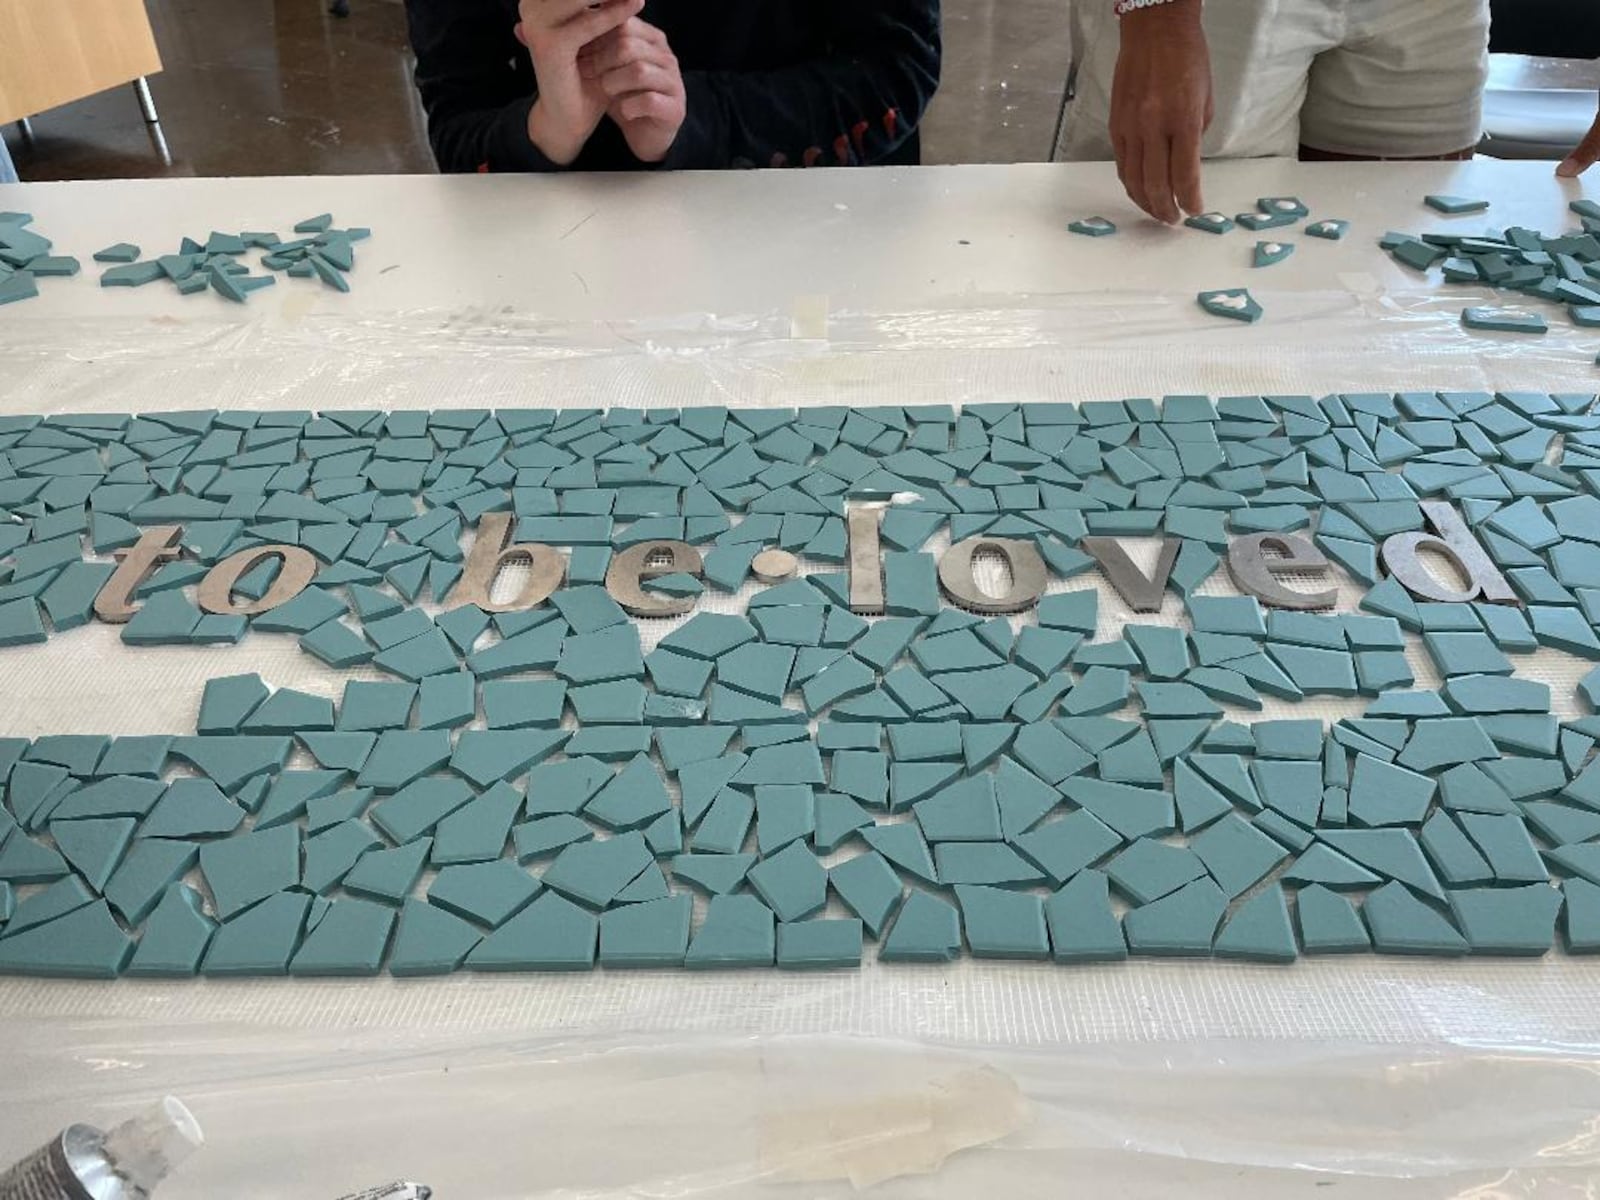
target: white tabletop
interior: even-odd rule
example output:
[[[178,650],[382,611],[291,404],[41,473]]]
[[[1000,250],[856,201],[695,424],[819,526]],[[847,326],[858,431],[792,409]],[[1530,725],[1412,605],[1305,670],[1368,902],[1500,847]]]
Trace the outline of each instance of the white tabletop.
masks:
[[[1583,189],[1554,178],[1548,164],[1500,162],[1330,165],[1263,160],[1210,165],[1205,178],[1208,203],[1229,214],[1251,209],[1260,195],[1300,195],[1316,217],[1341,217],[1353,223],[1344,243],[1321,242],[1284,230],[1299,246],[1293,259],[1265,271],[1250,271],[1247,252],[1258,236],[1241,229],[1221,238],[1144,219],[1122,194],[1110,164],[985,166],[656,175],[267,178],[109,181],[0,186],[0,208],[34,212],[37,230],[86,261],[86,275],[69,283],[44,281],[41,296],[0,316],[0,347],[13,346],[29,319],[107,314],[247,319],[304,312],[296,300],[309,291],[319,313],[359,318],[394,311],[507,307],[521,314],[582,321],[789,312],[799,298],[824,297],[835,311],[902,312],[966,304],[983,297],[1074,297],[1111,292],[1166,294],[1248,283],[1273,314],[1295,294],[1337,287],[1338,276],[1366,272],[1384,289],[1415,291],[1420,278],[1379,251],[1375,239],[1388,228],[1472,230],[1517,223],[1551,231],[1575,223],[1566,207]],[[115,241],[134,241],[149,255],[174,251],[183,234],[203,238],[212,228],[289,230],[296,219],[331,210],[338,224],[370,226],[375,236],[361,247],[349,297],[293,280],[235,310],[218,296],[186,298],[159,284],[133,291],[96,289],[92,252]],[[1491,200],[1487,214],[1446,218],[1421,205],[1428,192],[1449,192]],[[1096,240],[1066,233],[1069,221],[1094,213],[1118,223],[1119,234]],[[1249,332],[1270,338],[1271,321]]]

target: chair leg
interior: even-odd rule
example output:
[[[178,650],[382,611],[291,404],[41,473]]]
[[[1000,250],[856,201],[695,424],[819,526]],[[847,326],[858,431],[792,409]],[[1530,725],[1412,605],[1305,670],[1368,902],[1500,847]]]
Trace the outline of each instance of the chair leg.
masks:
[[[23,117],[16,122],[20,138],[24,146],[32,146],[35,140],[34,131],[29,118]]]
[[[146,77],[140,76],[133,83],[143,117],[147,124],[155,125],[159,123],[159,117]]]

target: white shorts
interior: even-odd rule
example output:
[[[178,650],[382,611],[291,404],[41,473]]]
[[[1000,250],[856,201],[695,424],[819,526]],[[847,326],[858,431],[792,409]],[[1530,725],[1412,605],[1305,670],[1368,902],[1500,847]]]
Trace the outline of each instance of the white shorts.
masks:
[[[1215,91],[1215,119],[1203,142],[1206,158],[1294,156],[1301,145],[1328,152],[1374,158],[1439,157],[1474,147],[1480,136],[1481,98],[1488,71],[1488,0],[1205,0],[1203,21],[1209,43]],[[1112,0],[1074,0],[1072,40],[1076,94],[1068,106],[1054,156],[1059,161],[1104,160],[1113,157],[1107,122],[1120,37]]]

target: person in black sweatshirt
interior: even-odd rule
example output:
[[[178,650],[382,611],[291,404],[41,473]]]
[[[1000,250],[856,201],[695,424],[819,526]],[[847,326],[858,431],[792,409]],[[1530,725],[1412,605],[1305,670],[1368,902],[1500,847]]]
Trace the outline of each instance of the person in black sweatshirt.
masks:
[[[674,169],[917,163],[921,155],[916,128],[938,84],[941,51],[938,0],[522,0],[406,0],[419,89],[438,166],[443,172]]]

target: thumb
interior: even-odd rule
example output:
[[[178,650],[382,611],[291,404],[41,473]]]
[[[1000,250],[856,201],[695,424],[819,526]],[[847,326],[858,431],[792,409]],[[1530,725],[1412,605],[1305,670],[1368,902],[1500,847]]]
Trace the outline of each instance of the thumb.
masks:
[[[1600,117],[1578,146],[1556,169],[1557,176],[1565,178],[1576,178],[1600,157]]]

